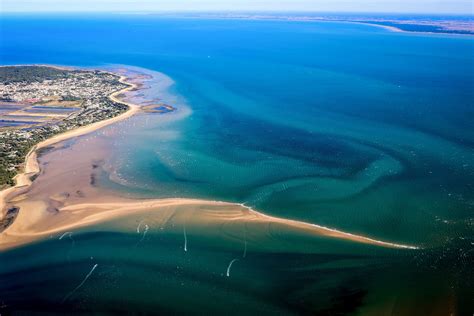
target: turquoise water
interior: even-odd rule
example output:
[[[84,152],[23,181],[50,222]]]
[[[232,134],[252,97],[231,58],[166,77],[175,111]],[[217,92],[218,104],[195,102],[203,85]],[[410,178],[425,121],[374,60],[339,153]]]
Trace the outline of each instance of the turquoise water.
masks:
[[[20,311],[30,302],[34,311],[116,312],[120,311],[167,312],[211,311],[215,312],[314,313],[322,315],[384,313],[430,315],[448,305],[456,314],[471,313],[472,272],[468,265],[473,255],[474,173],[474,44],[473,37],[395,33],[371,26],[340,23],[167,19],[150,16],[29,17],[7,16],[1,18],[0,62],[4,64],[39,63],[91,66],[126,65],[162,72],[176,81],[168,97],[177,111],[171,114],[133,117],[126,137],[115,143],[109,163],[115,166],[121,181],[112,181],[106,175],[99,180],[100,185],[139,197],[194,197],[243,203],[265,213],[315,223],[384,240],[423,246],[426,250],[407,254],[348,253],[345,245],[336,245],[337,255],[292,252],[291,247],[275,254],[256,250],[230,285],[222,279],[227,263],[237,255],[224,246],[203,239],[199,254],[183,256],[180,234],[152,235],[143,249],[130,251],[131,235],[111,233],[82,233],[66,266],[64,254],[71,245],[52,240],[0,254],[4,261],[17,262],[27,254],[34,254],[20,269],[10,265],[0,269],[5,282],[0,285],[0,300]],[[89,283],[62,306],[51,308],[98,263]],[[98,307],[106,302],[116,307]],[[39,289],[45,284],[48,295]],[[44,277],[54,269],[55,276]]]

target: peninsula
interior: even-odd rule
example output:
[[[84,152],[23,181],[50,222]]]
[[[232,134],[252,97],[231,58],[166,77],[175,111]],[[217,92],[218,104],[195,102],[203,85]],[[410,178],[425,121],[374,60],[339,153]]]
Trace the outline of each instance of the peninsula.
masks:
[[[40,171],[37,160],[38,153],[56,143],[74,137],[79,136],[133,115],[139,109],[135,105],[119,100],[116,95],[136,88],[135,84],[126,82],[126,78],[109,72],[67,69],[51,66],[0,66],[0,116],[0,194],[0,208],[3,214],[0,218],[0,232],[9,226],[15,219],[18,214],[19,209],[15,207],[4,209],[8,198],[31,184]]]
[[[14,178],[18,171],[22,168],[27,154],[34,145],[55,135],[110,118],[114,117],[126,111],[128,106],[109,97],[112,94],[130,86],[122,81],[120,76],[105,71],[89,70],[79,70],[45,66],[8,66],[0,68],[0,188],[14,185]]]

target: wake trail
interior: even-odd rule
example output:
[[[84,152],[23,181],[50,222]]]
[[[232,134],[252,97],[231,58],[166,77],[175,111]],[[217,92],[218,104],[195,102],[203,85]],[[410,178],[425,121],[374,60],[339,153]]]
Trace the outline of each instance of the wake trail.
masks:
[[[142,224],[144,221],[144,219],[142,219],[139,223],[136,230],[138,234],[139,232],[140,234],[140,229]]]
[[[63,303],[69,298],[79,289],[80,289],[91,275],[96,268],[97,268],[98,264],[95,264],[90,271],[85,277],[79,285],[65,297],[64,298],[62,301]]]
[[[61,240],[65,237],[68,236],[71,241],[71,246],[69,250],[68,249],[67,258],[68,262],[70,260],[70,256],[73,249],[75,245],[75,241],[72,236],[73,233],[69,231],[64,233],[57,239]]]
[[[134,247],[137,247],[144,239],[146,235],[149,230],[149,227],[146,223],[145,225],[145,229],[141,238],[135,245]]]
[[[240,260],[237,258],[233,258],[235,259],[231,260],[227,268],[226,276],[229,277],[230,275],[230,270],[234,262]]]
[[[184,224],[183,228],[184,242],[184,251],[187,252],[187,238],[186,227]]]
[[[67,235],[71,236],[72,234],[73,233],[69,231],[64,233],[57,239],[61,240]]]

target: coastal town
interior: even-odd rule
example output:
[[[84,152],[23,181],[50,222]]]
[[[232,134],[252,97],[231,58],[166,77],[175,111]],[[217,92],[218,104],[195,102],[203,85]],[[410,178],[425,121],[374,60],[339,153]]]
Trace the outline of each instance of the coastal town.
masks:
[[[14,185],[14,177],[22,167],[25,157],[34,145],[56,134],[116,116],[128,109],[127,105],[112,101],[110,95],[129,86],[121,82],[119,76],[105,71],[67,69],[45,66],[9,66],[0,68],[0,188]]]

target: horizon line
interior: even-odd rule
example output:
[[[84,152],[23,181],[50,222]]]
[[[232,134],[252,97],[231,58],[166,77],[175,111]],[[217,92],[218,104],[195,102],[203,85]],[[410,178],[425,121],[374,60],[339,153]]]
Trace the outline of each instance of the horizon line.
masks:
[[[207,13],[284,13],[293,14],[297,13],[314,14],[360,14],[375,15],[379,14],[392,15],[422,15],[441,16],[445,15],[462,16],[469,16],[474,18],[474,12],[463,13],[457,12],[408,12],[367,11],[329,11],[307,10],[256,10],[246,9],[224,10],[220,9],[196,10],[192,9],[176,10],[168,10],[163,10],[146,11],[132,10],[120,10],[114,11],[100,10],[96,11],[70,10],[38,11],[22,11],[18,10],[6,11],[0,10],[0,14],[65,14],[63,13],[72,14],[140,14],[144,15],[149,14],[168,14],[172,13],[175,14],[198,13],[204,14]]]

